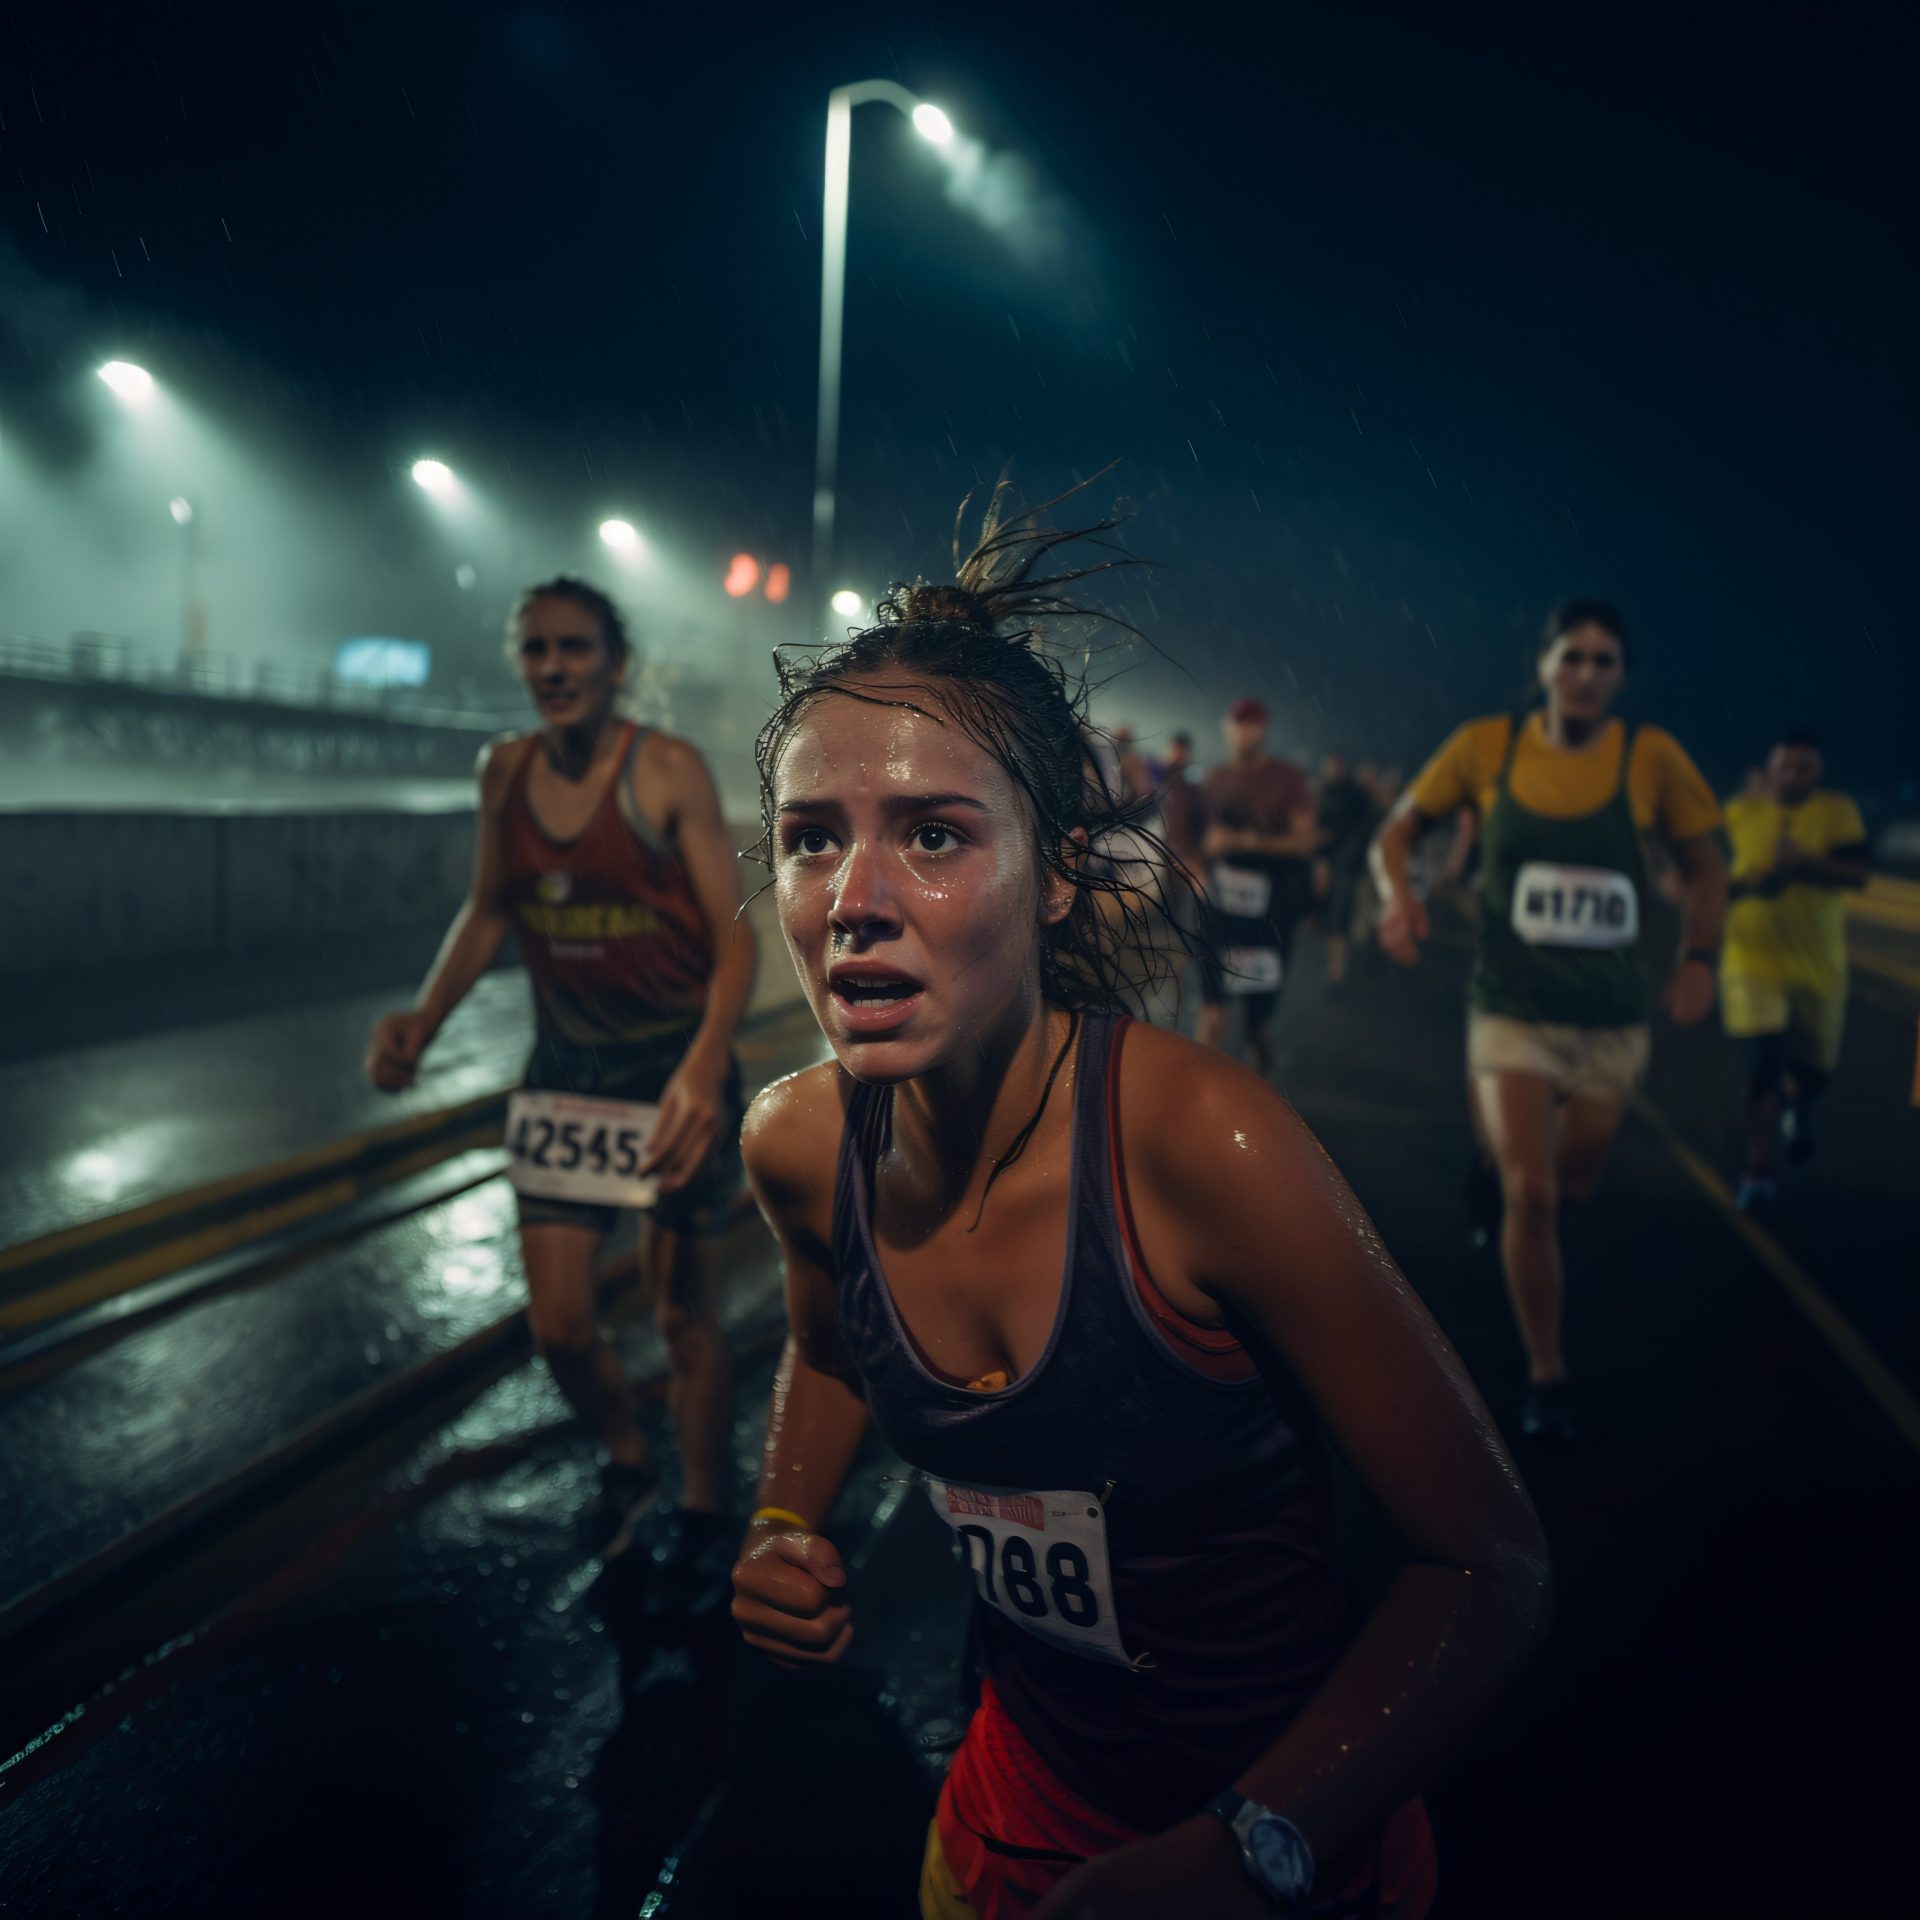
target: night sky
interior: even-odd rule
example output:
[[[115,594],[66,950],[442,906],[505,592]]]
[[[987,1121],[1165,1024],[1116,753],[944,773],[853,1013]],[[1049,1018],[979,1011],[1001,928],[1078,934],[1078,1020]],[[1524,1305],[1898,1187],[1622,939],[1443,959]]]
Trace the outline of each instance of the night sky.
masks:
[[[1915,300],[1911,62],[1891,15],[1673,28],[1605,11],[1528,27],[1285,8],[1229,30],[1217,9],[702,9],[474,4],[107,8],[16,9],[0,40],[0,435],[52,472],[89,455],[75,379],[107,352],[132,353],[249,432],[275,434],[337,489],[373,491],[429,443],[497,484],[590,510],[615,489],[690,552],[804,555],[811,478],[823,101],[833,83],[884,74],[937,101],[1012,174],[1023,214],[1010,235],[949,204],[937,158],[882,107],[855,123],[840,571],[864,580],[935,571],[958,496],[1009,458],[1037,493],[1124,456],[1112,483],[1139,507],[1130,543],[1162,564],[1127,609],[1192,676],[1151,663],[1100,695],[1104,719],[1205,721],[1234,692],[1264,691],[1282,708],[1279,744],[1419,758],[1456,720],[1520,696],[1532,631],[1557,593],[1600,591],[1626,608],[1640,649],[1632,708],[1672,726],[1724,785],[1789,721],[1823,725],[1837,782],[1885,795],[1915,776],[1920,684],[1895,557],[1910,548]]]

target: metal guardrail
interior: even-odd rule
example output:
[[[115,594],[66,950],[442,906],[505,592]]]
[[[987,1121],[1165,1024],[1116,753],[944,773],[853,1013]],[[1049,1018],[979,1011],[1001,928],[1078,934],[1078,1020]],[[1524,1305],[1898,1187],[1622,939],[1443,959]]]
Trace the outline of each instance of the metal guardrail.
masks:
[[[214,651],[165,652],[125,635],[78,631],[63,642],[37,636],[0,634],[0,675],[73,685],[125,687],[218,700],[245,700],[307,713],[344,714],[426,726],[495,730],[521,717],[519,705],[503,696],[498,705],[451,706],[422,689],[399,686],[375,686],[343,679],[328,668],[316,664]]]

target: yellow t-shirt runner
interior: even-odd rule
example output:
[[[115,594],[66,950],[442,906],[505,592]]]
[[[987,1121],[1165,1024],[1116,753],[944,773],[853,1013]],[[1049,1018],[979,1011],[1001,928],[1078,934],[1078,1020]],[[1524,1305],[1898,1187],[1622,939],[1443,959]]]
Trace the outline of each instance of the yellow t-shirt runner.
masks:
[[[1844,902],[1835,888],[1791,882],[1777,896],[1739,898],[1730,909],[1723,952],[1723,972],[1826,995],[1845,994],[1847,969]],[[1856,804],[1843,793],[1820,789],[1795,806],[1769,798],[1731,800],[1726,807],[1732,882],[1755,881],[1773,869],[1776,844],[1786,838],[1811,854],[1823,857],[1843,848],[1863,848],[1868,837]]]

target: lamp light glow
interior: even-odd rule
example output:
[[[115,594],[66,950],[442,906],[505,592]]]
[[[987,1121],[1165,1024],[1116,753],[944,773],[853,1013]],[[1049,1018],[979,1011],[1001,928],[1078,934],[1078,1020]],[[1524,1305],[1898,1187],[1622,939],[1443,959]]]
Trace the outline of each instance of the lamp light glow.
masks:
[[[723,589],[731,597],[740,598],[752,593],[760,578],[759,562],[747,553],[737,553],[731,559],[723,583]]]
[[[944,111],[931,103],[923,102],[914,107],[911,117],[914,128],[921,136],[936,146],[950,145],[955,137],[955,129]]]
[[[600,524],[599,537],[606,546],[618,553],[636,558],[642,550],[644,543],[638,531],[631,523],[611,517]]]
[[[410,474],[416,484],[429,493],[445,495],[452,492],[457,484],[455,476],[446,464],[436,459],[422,458],[413,463]]]
[[[767,570],[764,587],[765,598],[770,602],[776,604],[784,603],[789,597],[791,589],[791,570],[787,564],[775,562]]]
[[[171,499],[169,506],[170,515],[176,524],[184,527],[191,523],[194,518],[194,510],[190,501],[182,495]]]
[[[849,619],[857,618],[862,614],[865,604],[863,597],[853,589],[840,589],[831,596],[830,606],[836,614]]]
[[[106,363],[98,369],[98,377],[123,400],[137,404],[149,398],[153,388],[152,376],[144,368],[129,362],[114,360]]]

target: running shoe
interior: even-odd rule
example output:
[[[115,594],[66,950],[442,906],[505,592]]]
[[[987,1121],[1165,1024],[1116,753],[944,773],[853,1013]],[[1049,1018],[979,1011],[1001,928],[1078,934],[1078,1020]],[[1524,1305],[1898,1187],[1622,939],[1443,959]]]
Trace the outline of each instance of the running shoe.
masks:
[[[600,1548],[600,1557],[607,1562],[618,1558],[633,1547],[641,1525],[658,1504],[662,1490],[660,1474],[651,1461],[636,1465],[614,1462],[602,1467],[597,1519],[604,1543]]]
[[[1570,1383],[1564,1379],[1530,1384],[1521,1419],[1522,1432],[1531,1441],[1544,1446],[1565,1446],[1572,1442],[1574,1435],[1573,1405]]]
[[[692,1620],[712,1610],[727,1595],[740,1537],[740,1527],[725,1514],[681,1510],[663,1527],[664,1539],[654,1546],[647,1599],[649,1613]]]
[[[1777,1185],[1773,1178],[1748,1174],[1742,1176],[1734,1202],[1738,1211],[1750,1217],[1761,1219],[1772,1217],[1777,1201]]]

